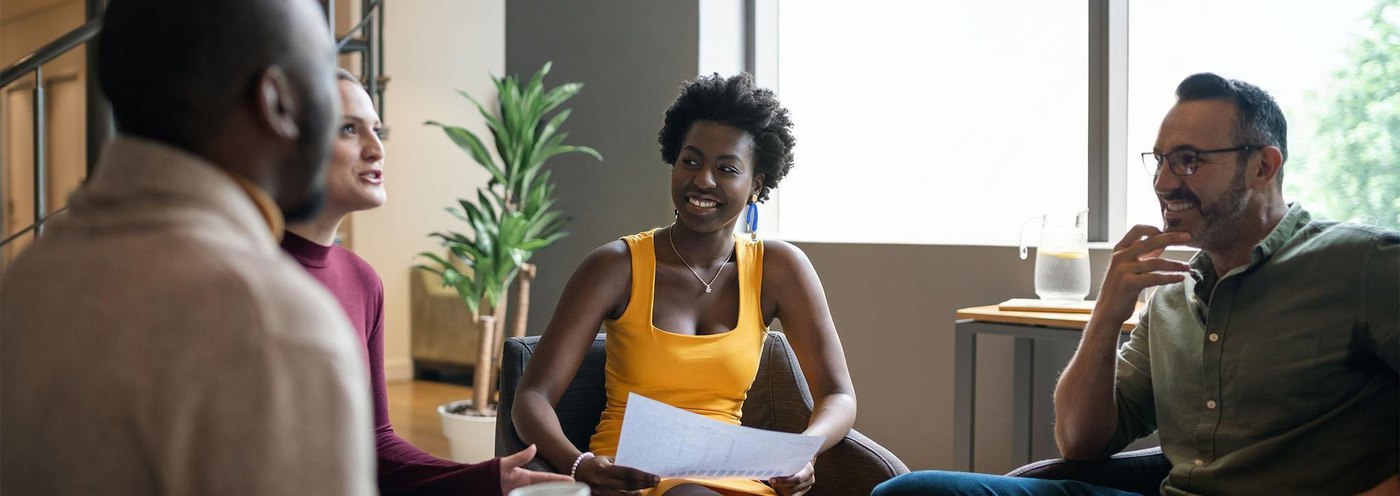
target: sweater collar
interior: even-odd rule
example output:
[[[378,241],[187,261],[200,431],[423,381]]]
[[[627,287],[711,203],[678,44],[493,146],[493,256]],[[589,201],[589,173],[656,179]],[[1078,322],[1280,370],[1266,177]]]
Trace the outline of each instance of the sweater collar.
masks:
[[[160,209],[170,215],[187,217],[197,211],[210,212],[231,222],[230,226],[240,233],[230,239],[231,243],[245,241],[275,249],[283,224],[282,214],[265,191],[202,157],[180,148],[158,141],[130,135],[119,135],[105,147],[100,162],[83,188],[70,202],[73,212],[92,211],[110,212],[117,208]]]
[[[285,232],[285,221],[280,209],[272,198],[264,190],[245,178],[230,172],[228,174],[244,192],[254,204],[269,230],[275,239],[281,239]]]
[[[297,261],[304,266],[312,268],[325,268],[328,264],[327,260],[333,246],[324,246],[302,237],[291,231],[285,231],[281,244],[282,248]]]

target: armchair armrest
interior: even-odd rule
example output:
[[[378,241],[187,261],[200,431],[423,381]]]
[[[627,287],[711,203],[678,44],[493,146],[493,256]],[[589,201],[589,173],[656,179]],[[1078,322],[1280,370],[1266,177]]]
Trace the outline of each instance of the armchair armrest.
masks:
[[[1171,465],[1158,446],[1145,449],[1120,453],[1103,460],[1076,460],[1054,459],[1037,461],[1012,471],[1006,476],[1058,480],[1072,480],[1142,494],[1158,494],[1162,482],[1171,471]]]

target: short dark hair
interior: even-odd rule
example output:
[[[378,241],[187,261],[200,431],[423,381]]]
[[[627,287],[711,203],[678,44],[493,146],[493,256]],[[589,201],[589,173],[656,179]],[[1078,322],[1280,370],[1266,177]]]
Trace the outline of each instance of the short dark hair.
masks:
[[[105,11],[98,40],[97,71],[101,86],[110,103],[120,131],[195,149],[209,139],[253,89],[258,73],[267,66],[280,65],[290,74],[302,70],[296,59],[289,1],[312,1],[308,0],[111,0]]]
[[[1279,148],[1285,161],[1288,155],[1287,146],[1287,122],[1280,107],[1269,93],[1254,85],[1240,80],[1230,79],[1211,73],[1198,73],[1187,77],[1178,86],[1175,93],[1179,102],[1206,100],[1224,100],[1234,103],[1238,112],[1233,136],[1237,144],[1275,146]],[[1281,184],[1282,173],[1280,169],[1279,180]]]
[[[664,123],[658,134],[662,158],[668,164],[674,165],[686,134],[696,121],[711,121],[745,131],[754,141],[754,172],[764,174],[763,185],[759,192],[759,201],[767,200],[769,192],[788,174],[794,162],[792,150],[795,143],[789,111],[781,106],[772,90],[756,87],[747,73],[724,78],[717,73],[684,83],[679,96],[665,112]]]

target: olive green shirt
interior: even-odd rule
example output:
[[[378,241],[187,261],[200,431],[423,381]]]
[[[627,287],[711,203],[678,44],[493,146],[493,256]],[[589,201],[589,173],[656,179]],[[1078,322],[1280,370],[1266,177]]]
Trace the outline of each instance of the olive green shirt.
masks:
[[[1150,300],[1128,342],[1118,352],[1116,386],[1118,429],[1104,453],[1118,452],[1129,443],[1158,429],[1162,450],[1173,466],[1162,486],[1162,494],[1353,494],[1370,488],[1396,474],[1400,449],[1400,332],[1400,233],[1375,227],[1314,220],[1299,204],[1293,204],[1281,222],[1252,250],[1250,263],[1217,278],[1209,257],[1202,251],[1191,260],[1192,278],[1160,288]]]

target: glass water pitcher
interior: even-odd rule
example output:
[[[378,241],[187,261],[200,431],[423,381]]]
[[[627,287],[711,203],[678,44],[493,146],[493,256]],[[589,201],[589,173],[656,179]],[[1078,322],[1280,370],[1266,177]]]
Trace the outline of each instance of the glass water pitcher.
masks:
[[[1087,243],[1087,210],[1071,214],[1045,214],[1028,219],[1022,226],[1019,254],[1021,259],[1027,259],[1026,233],[1035,222],[1040,224],[1040,241],[1037,245],[1035,267],[1035,293],[1043,300],[1082,301],[1090,292],[1090,267]]]

